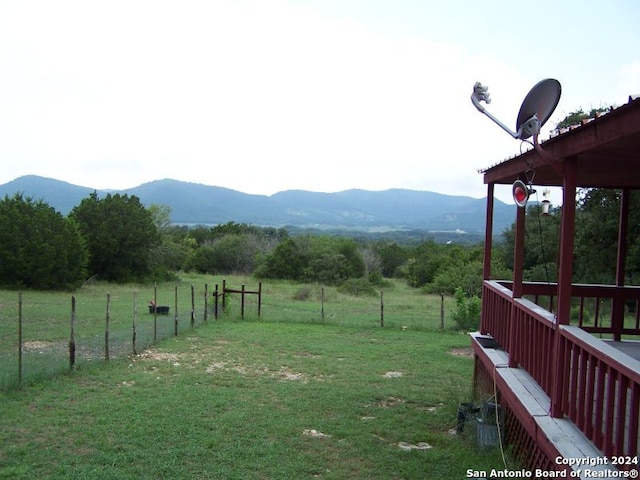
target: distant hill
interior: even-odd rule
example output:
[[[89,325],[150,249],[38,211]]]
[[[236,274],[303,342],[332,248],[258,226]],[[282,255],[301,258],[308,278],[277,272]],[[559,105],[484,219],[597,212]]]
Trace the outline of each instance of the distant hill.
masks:
[[[432,192],[401,189],[391,189],[383,191],[348,190],[334,193],[322,193],[297,190],[283,191],[270,196],[248,194],[225,188],[166,179],[143,184],[127,190],[97,191],[101,195],[116,193],[136,195],[146,207],[154,203],[171,207],[171,218],[174,223],[211,225],[231,222],[279,227],[290,226],[299,229],[328,230],[346,230],[368,232],[415,230],[434,232],[464,232],[482,236],[485,226],[485,199],[475,199],[471,197],[446,195]],[[11,196],[18,192],[36,199],[42,199],[64,215],[95,190],[57,180],[31,175],[18,178],[0,186],[0,197]],[[498,235],[514,221],[514,208],[496,199],[494,207],[494,232]]]

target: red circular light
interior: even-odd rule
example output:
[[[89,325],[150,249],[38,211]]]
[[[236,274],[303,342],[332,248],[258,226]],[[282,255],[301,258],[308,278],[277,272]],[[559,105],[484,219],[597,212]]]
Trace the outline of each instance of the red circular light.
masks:
[[[514,201],[518,207],[524,207],[528,200],[529,196],[531,192],[527,187],[525,183],[520,180],[516,180],[513,185],[512,190],[512,194]]]
[[[522,202],[526,201],[528,196],[526,190],[518,186],[518,187],[515,188],[513,193],[515,201],[518,203],[522,203]]]

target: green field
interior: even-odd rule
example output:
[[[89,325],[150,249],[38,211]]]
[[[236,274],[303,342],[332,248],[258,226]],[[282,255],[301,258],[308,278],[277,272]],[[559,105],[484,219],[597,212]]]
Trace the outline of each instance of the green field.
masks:
[[[98,282],[89,284],[72,293],[26,291],[21,293],[22,303],[19,302],[20,292],[0,290],[0,390],[15,388],[19,383],[27,385],[69,370],[69,345],[71,334],[71,301],[75,297],[74,338],[76,346],[75,368],[104,359],[107,306],[109,310],[109,358],[125,357],[134,352],[133,327],[135,322],[135,352],[174,334],[176,327],[180,334],[190,329],[192,305],[195,327],[214,319],[212,295],[217,284],[220,291],[225,280],[228,287],[239,290],[243,284],[247,291],[257,291],[258,281],[243,277],[215,277],[198,275],[184,276],[180,281],[156,285],[117,285]],[[244,320],[283,323],[305,323],[370,328],[398,329],[437,331],[440,327],[440,297],[427,295],[398,281],[392,281],[373,296],[356,297],[340,293],[334,288],[274,281],[262,284],[262,309],[258,318],[257,295],[246,294],[245,299]],[[222,316],[226,319],[241,319],[240,294],[227,296],[227,308]],[[158,304],[170,306],[170,315],[149,315],[148,302],[155,298]],[[447,315],[454,301],[446,297],[444,306]],[[205,292],[209,293],[207,315],[205,319]],[[21,360],[18,354],[21,338],[23,347]],[[23,318],[20,338],[19,317]],[[447,319],[446,326],[452,327]]]
[[[385,308],[390,318],[381,329],[372,300],[343,297],[334,291],[325,292],[325,320],[320,315],[314,286],[274,284],[263,286],[265,305],[260,319],[248,308],[244,322],[237,315],[238,301],[231,302],[230,311],[218,321],[198,322],[196,329],[189,328],[187,319],[179,337],[171,337],[134,355],[123,355],[108,362],[98,359],[83,362],[72,372],[0,392],[0,478],[151,478],[291,479],[295,478],[432,479],[466,478],[466,469],[485,470],[504,467],[500,449],[478,449],[473,434],[455,435],[457,404],[471,400],[473,367],[468,336],[451,330],[439,331],[439,297],[431,309],[424,309],[425,296],[397,285],[385,292]],[[104,317],[103,286],[95,286],[95,318]],[[51,314],[43,316],[42,324],[65,311],[65,302],[56,303],[51,293]],[[403,323],[396,294],[405,302],[407,321]],[[60,334],[47,333],[50,342],[67,338],[63,327]],[[276,307],[292,310],[290,318],[278,318]],[[313,290],[307,300],[299,300],[301,287]],[[16,294],[3,292],[2,302]],[[32,335],[48,331],[43,326]]]

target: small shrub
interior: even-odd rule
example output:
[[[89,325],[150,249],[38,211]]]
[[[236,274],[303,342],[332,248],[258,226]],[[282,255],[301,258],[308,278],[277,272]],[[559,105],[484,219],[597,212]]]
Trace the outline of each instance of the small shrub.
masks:
[[[481,305],[480,299],[476,296],[467,297],[459,286],[456,290],[454,295],[456,306],[452,314],[452,319],[456,324],[459,330],[467,331],[467,332],[477,330],[480,321]]]
[[[300,301],[305,301],[310,299],[312,295],[312,290],[310,286],[302,286],[295,291],[292,298],[295,300]]]
[[[354,296],[376,296],[376,291],[373,285],[365,278],[354,278],[343,281],[338,288],[338,291],[342,293]]]
[[[371,285],[375,287],[382,288],[388,288],[393,287],[393,284],[384,278],[380,272],[373,272],[368,275],[368,280]]]

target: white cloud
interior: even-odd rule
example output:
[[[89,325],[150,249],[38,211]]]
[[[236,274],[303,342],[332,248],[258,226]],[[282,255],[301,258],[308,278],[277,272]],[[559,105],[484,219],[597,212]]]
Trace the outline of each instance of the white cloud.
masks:
[[[0,155],[6,160],[0,183],[31,172],[97,188],[124,188],[164,177],[224,186],[252,193],[269,193],[292,188],[319,190],[410,188],[482,196],[487,192],[477,171],[519,151],[517,143],[476,111],[468,99],[476,79],[491,87],[491,112],[512,128],[522,98],[534,81],[498,52],[481,51],[476,44],[414,34],[384,34],[352,16],[325,16],[301,1],[294,5],[284,0],[217,1],[10,2],[0,8]],[[620,83],[637,78],[637,64],[630,64]]]

